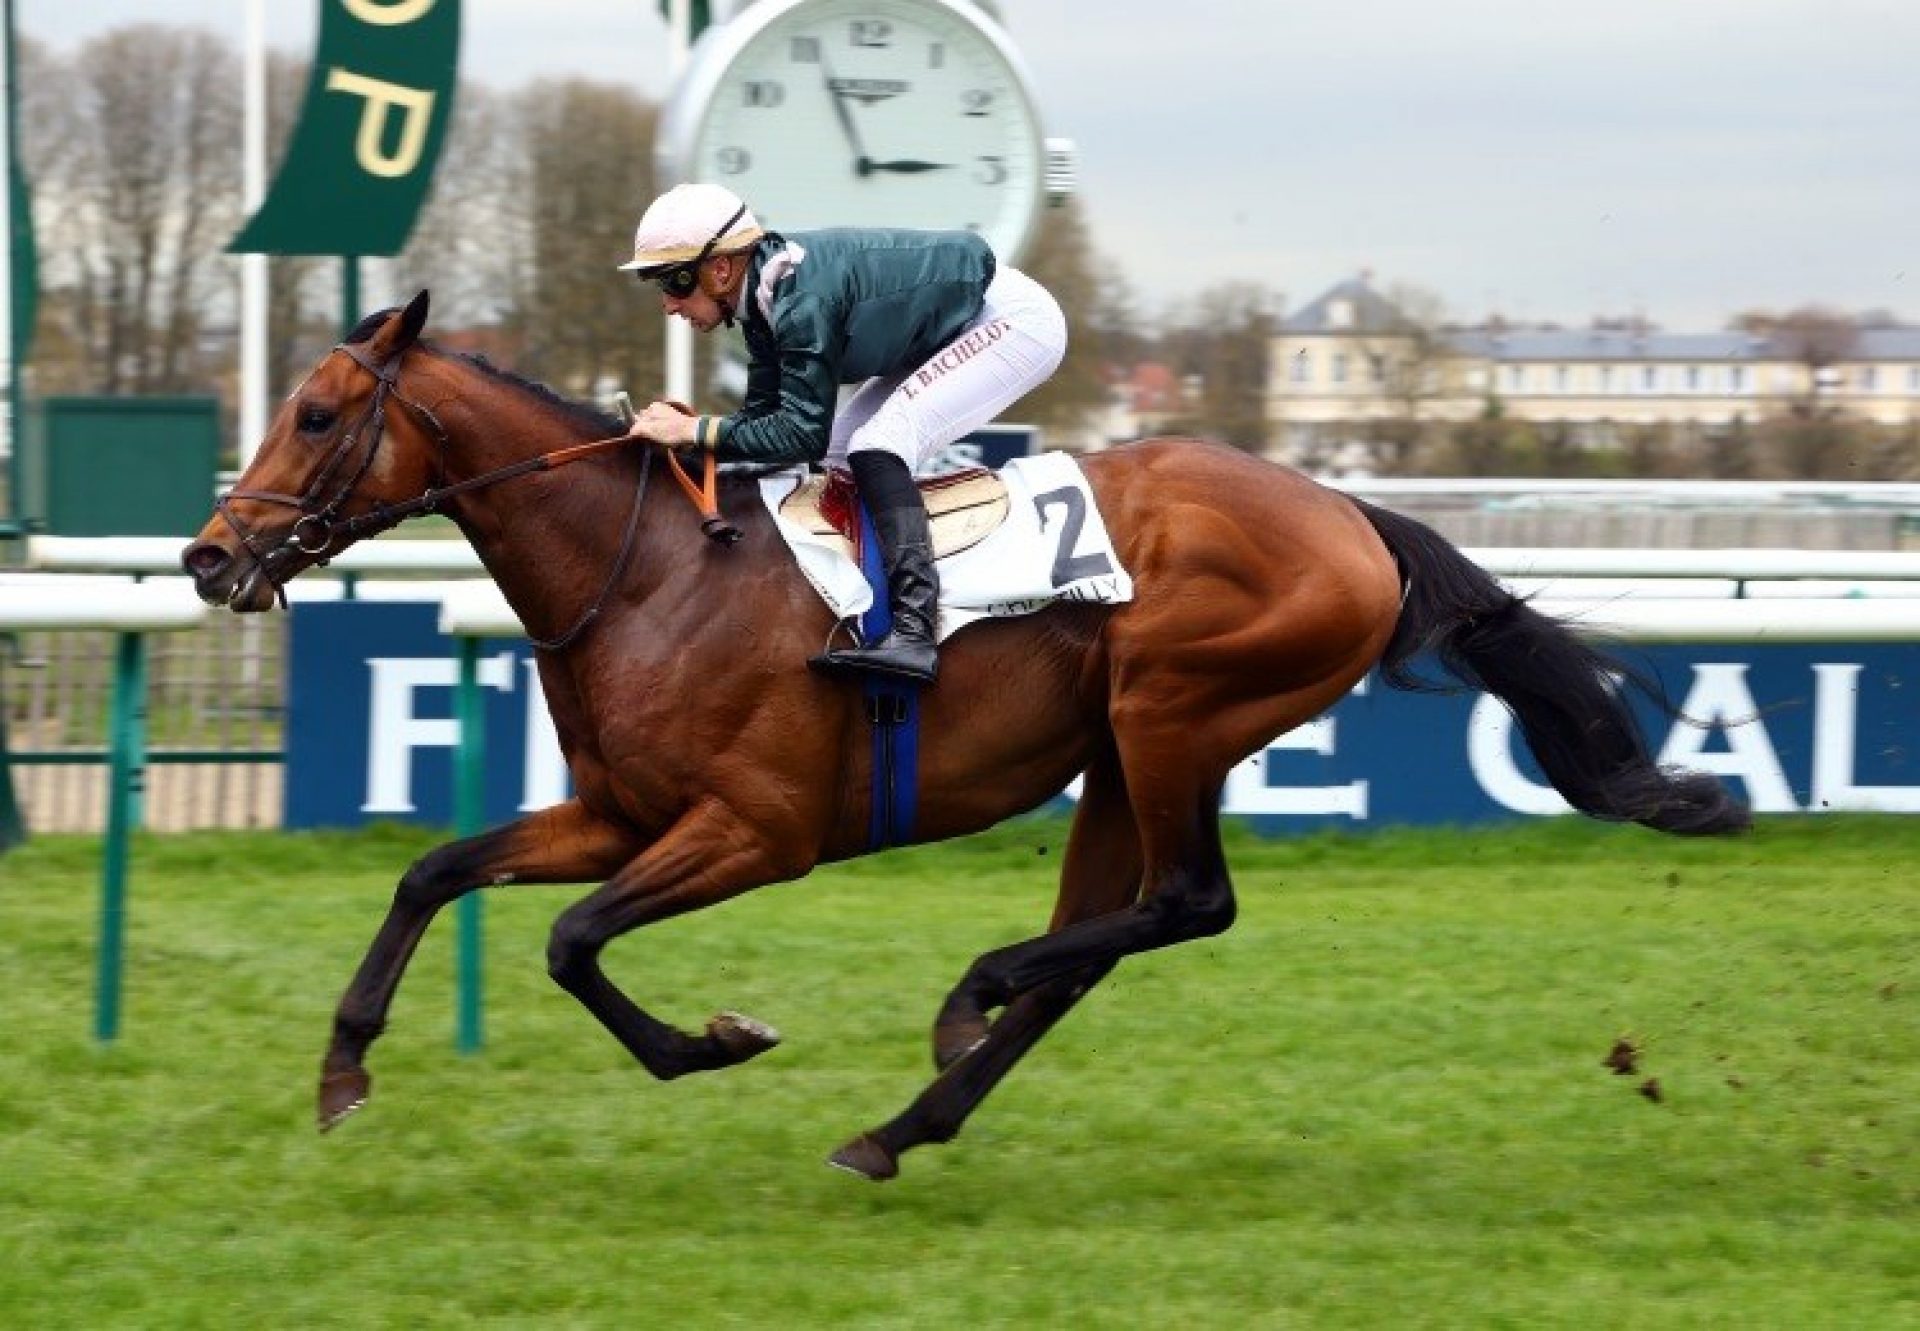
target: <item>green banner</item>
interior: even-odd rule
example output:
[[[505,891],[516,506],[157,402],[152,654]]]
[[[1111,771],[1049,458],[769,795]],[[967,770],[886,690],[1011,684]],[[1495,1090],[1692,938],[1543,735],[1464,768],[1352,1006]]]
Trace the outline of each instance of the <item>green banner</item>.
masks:
[[[459,0],[322,0],[320,31],[309,87],[292,141],[264,203],[229,246],[229,251],[286,254],[391,255],[403,248],[427,192],[454,103],[460,22]]]
[[[690,16],[690,31],[688,35],[689,42],[697,39],[711,23],[710,0],[690,0],[689,6]],[[663,19],[671,22],[671,6],[668,0],[659,0],[659,11]]]

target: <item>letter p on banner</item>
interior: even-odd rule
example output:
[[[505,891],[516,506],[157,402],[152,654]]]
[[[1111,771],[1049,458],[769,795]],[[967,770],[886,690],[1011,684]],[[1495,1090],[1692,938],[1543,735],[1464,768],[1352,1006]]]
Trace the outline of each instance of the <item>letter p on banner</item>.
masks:
[[[392,255],[404,247],[430,184],[453,106],[458,64],[460,0],[322,0],[320,31],[311,77],[292,141],[263,204],[228,247],[230,251],[282,254]]]

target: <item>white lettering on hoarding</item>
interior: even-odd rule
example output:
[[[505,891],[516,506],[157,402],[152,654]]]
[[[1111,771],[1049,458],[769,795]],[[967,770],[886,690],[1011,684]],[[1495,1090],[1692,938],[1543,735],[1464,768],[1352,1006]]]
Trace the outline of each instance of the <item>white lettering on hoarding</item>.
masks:
[[[454,688],[458,683],[459,664],[450,658],[368,658],[370,677],[370,713],[366,799],[361,811],[372,814],[415,812],[412,796],[412,756],[416,747],[453,747],[458,741],[458,723],[452,719],[421,718],[415,712],[416,693],[423,687]],[[477,679],[482,686],[509,693],[513,690],[512,652],[504,651],[478,662]]]
[[[1514,718],[1504,705],[1489,694],[1479,695],[1470,713],[1467,730],[1467,753],[1469,768],[1482,790],[1494,801],[1510,811],[1536,816],[1553,816],[1571,812],[1571,807],[1552,786],[1531,781],[1520,769],[1514,754],[1513,736]]]
[[[1902,813],[1920,812],[1920,786],[1860,786],[1854,784],[1857,743],[1859,677],[1864,667],[1854,663],[1818,663],[1813,666],[1816,679],[1813,758],[1810,788],[1811,808],[1818,810],[1843,810]]]
[[[1744,782],[1748,804],[1757,812],[1795,812],[1800,810],[1747,680],[1747,663],[1695,663],[1693,687],[1679,707],[1682,718],[1672,726],[1656,761],[1681,766]],[[1710,752],[1704,747],[1718,734],[1727,744],[1726,751]]]
[[[1267,781],[1268,755],[1278,751],[1304,751],[1330,758],[1337,750],[1336,720],[1330,712],[1304,724],[1274,740],[1268,747],[1235,765],[1227,777],[1222,811],[1240,815],[1344,816],[1363,822],[1369,817],[1369,784],[1366,778],[1335,786],[1272,786]],[[1367,693],[1368,681],[1363,679],[1348,696],[1358,696]]]
[[[1757,812],[1798,812],[1800,807],[1749,681],[1747,663],[1694,663],[1691,686],[1655,760],[1742,782],[1747,800]],[[367,659],[371,685],[366,800],[361,809],[370,815],[415,813],[411,789],[415,749],[457,745],[458,723],[415,714],[419,689],[456,687],[458,664],[448,658],[380,657]],[[1856,785],[1861,664],[1816,663],[1809,788],[1811,809],[1920,813],[1920,786]],[[1270,755],[1287,751],[1331,758],[1338,752],[1338,719],[1331,711],[1277,739],[1230,770],[1223,794],[1222,811],[1238,815],[1348,818],[1364,824],[1373,816],[1369,778],[1328,785],[1276,785],[1269,782]],[[1499,700],[1482,693],[1469,711],[1464,747],[1469,773],[1488,799],[1507,811],[1530,816],[1556,816],[1570,811],[1559,792],[1523,771],[1514,718]],[[521,813],[564,802],[571,792],[568,773],[533,659],[526,659]],[[504,650],[479,662],[479,683],[510,695],[516,686],[513,653]],[[1367,693],[1365,680],[1349,696]],[[1077,800],[1079,780],[1066,793]]]
[[[552,719],[539,681],[537,661],[530,657],[525,660],[528,687],[525,720],[525,747],[523,771],[523,797],[519,806],[519,812],[530,812],[563,802],[570,796],[569,776]]]

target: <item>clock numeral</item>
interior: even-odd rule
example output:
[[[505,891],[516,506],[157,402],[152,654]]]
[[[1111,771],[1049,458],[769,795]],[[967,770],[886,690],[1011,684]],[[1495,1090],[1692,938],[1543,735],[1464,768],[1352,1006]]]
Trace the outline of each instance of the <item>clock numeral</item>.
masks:
[[[928,68],[933,69],[941,69],[945,67],[946,59],[946,51],[945,44],[940,42],[930,43],[928,54]]]
[[[961,99],[964,117],[980,118],[989,115],[995,95],[990,91],[982,89],[974,89],[961,93]]]
[[[791,39],[789,57],[791,62],[817,64],[821,62],[821,51],[819,39],[814,36],[797,36]]]
[[[724,174],[735,175],[743,173],[751,166],[752,158],[748,150],[734,145],[717,150],[716,161],[719,168]]]
[[[978,158],[979,166],[974,174],[979,183],[990,186],[998,185],[1005,182],[1010,177],[1002,155],[983,155]]]
[[[890,46],[893,29],[891,23],[882,19],[856,19],[849,22],[850,44],[857,48],[885,48]]]
[[[750,80],[741,85],[744,105],[751,108],[776,108],[784,102],[784,86],[776,80]]]

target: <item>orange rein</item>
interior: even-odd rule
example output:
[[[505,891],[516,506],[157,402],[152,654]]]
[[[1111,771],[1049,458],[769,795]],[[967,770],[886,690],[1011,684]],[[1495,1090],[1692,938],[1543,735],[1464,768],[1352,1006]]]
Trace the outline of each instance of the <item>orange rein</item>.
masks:
[[[652,444],[630,435],[620,435],[555,450],[540,456],[546,468],[558,467],[626,444],[639,443],[649,447],[661,447],[674,478],[699,513],[703,534],[723,544],[731,544],[741,538],[742,533],[724,518],[719,509],[717,490],[717,459],[713,450],[704,450],[704,472],[702,482],[696,485],[673,449]],[[681,403],[672,403],[685,414],[693,414]]]

